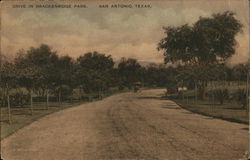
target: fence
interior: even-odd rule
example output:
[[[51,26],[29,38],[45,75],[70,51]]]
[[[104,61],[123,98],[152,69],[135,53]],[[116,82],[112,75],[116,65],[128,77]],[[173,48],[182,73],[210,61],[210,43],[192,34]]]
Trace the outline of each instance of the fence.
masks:
[[[12,115],[33,115],[33,111],[36,110],[49,110],[49,108],[62,107],[60,106],[70,105],[87,102],[98,100],[116,93],[121,92],[116,88],[112,88],[104,92],[99,92],[86,94],[86,93],[79,92],[79,89],[75,89],[75,93],[71,95],[66,97],[64,96],[61,98],[55,95],[51,95],[47,98],[46,96],[37,95],[33,95],[32,97],[26,92],[22,92],[22,94],[14,91],[9,95],[11,96],[4,96],[2,95],[0,99],[1,119],[2,122],[8,122],[10,125],[12,121]]]
[[[191,111],[202,114],[208,116],[244,123],[248,123],[249,111],[249,103],[248,98],[250,87],[247,83],[247,81],[240,81],[235,82],[223,81],[210,81],[205,88],[205,93],[203,99],[199,98],[198,95],[199,90],[198,87],[191,89],[185,90],[187,91],[181,90],[173,94],[168,94],[168,97],[173,100],[182,107]]]

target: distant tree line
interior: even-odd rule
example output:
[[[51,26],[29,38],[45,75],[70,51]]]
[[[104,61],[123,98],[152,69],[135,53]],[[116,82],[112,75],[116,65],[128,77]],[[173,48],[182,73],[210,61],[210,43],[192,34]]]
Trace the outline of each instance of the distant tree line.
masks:
[[[52,96],[60,102],[63,99],[72,99],[76,89],[82,94],[102,93],[108,91],[111,87],[116,87],[122,90],[126,88],[131,89],[135,82],[141,82],[146,87],[157,87],[174,88],[184,85],[191,89],[197,86],[199,90],[199,97],[204,99],[205,89],[209,81],[216,81],[220,80],[233,81],[245,81],[249,64],[240,64],[233,67],[229,67],[225,65],[225,61],[235,53],[235,48],[236,44],[235,35],[241,31],[242,25],[235,17],[234,13],[227,11],[227,12],[215,14],[208,18],[201,17],[198,21],[191,26],[186,24],[178,27],[164,27],[166,37],[161,40],[158,45],[158,49],[163,51],[164,58],[166,64],[151,64],[143,67],[136,59],[128,58],[121,58],[117,66],[111,56],[103,53],[95,52],[86,53],[80,56],[75,59],[69,56],[61,56],[48,45],[43,44],[36,48],[33,47],[26,51],[20,51],[13,61],[4,61],[2,57],[0,60],[0,74],[1,96],[2,103],[6,103],[13,89],[21,93],[24,87],[30,95],[20,99],[29,99],[32,105],[32,97],[34,94],[43,96],[48,103]],[[170,62],[175,65],[169,65]]]
[[[1,57],[0,79],[1,93],[0,97],[2,106],[13,105],[17,105],[21,106],[26,102],[32,105],[34,99],[34,95],[42,97],[46,100],[48,108],[49,104],[49,100],[56,100],[59,102],[66,99],[73,99],[75,90],[78,90],[81,99],[85,94],[98,94],[106,92],[113,87],[119,88],[121,90],[126,88],[131,89],[136,81],[142,82],[146,76],[146,69],[140,65],[136,59],[128,58],[123,58],[122,57],[116,68],[115,63],[111,56],[102,53],[94,52],[85,53],[75,59],[69,56],[61,56],[49,46],[45,44],[43,44],[36,48],[32,47],[26,51],[23,50],[19,51],[14,59],[10,61],[5,60]]]
[[[25,88],[31,97],[34,94],[44,96],[47,101],[50,99],[50,96],[56,97],[58,101],[72,97],[74,89],[78,89],[82,93],[88,94],[95,93],[102,93],[113,87],[118,87],[121,91],[125,88],[132,89],[135,82],[139,82],[143,83],[144,87],[154,87],[175,88],[184,85],[191,89],[194,88],[197,79],[209,81],[216,81],[220,80],[233,81],[245,81],[249,64],[240,64],[233,67],[228,67],[225,65],[217,64],[195,67],[191,65],[168,66],[163,64],[155,64],[153,63],[143,67],[136,59],[127,58],[121,58],[116,68],[115,63],[111,56],[96,52],[90,52],[82,55],[75,59],[69,56],[60,56],[47,45],[43,44],[36,48],[31,48],[25,52],[23,51],[19,52],[13,61],[1,61],[1,77],[0,81],[2,92],[2,100],[9,96],[11,88],[21,92],[21,88]]]

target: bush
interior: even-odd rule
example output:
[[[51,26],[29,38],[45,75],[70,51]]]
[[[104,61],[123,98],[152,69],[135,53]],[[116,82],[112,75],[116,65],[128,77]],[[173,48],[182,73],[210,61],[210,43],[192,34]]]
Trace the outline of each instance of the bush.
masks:
[[[16,93],[11,95],[10,94],[10,98],[11,106],[18,106],[23,107],[28,104],[29,104],[30,96],[29,94],[20,93]]]

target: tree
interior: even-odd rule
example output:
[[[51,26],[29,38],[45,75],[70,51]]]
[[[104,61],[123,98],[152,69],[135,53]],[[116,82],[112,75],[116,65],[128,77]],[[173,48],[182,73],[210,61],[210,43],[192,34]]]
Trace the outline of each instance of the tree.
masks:
[[[8,114],[8,118],[10,124],[11,122],[11,110],[10,95],[10,91],[11,89],[16,87],[16,80],[17,82],[16,75],[16,69],[13,63],[6,61],[2,61],[0,73],[1,77],[1,79],[0,83],[4,93],[3,97],[5,97],[7,102]]]
[[[228,58],[232,56],[235,52],[236,41],[235,38],[236,34],[242,31],[242,25],[235,17],[235,13],[227,11],[223,13],[213,14],[211,18],[205,18],[201,17],[193,26],[189,26],[186,24],[182,26],[176,27],[164,27],[165,32],[167,35],[167,37],[163,38],[158,45],[158,50],[163,50],[165,58],[165,63],[174,62],[180,61],[184,63],[204,65],[210,64],[214,64],[222,61],[223,62]]]
[[[207,18],[201,17],[192,27],[186,24],[178,27],[164,27],[165,33],[167,36],[160,41],[158,45],[158,50],[163,50],[164,59],[165,63],[174,63],[178,62],[183,64],[187,64],[200,67],[201,66],[211,65],[218,64],[224,64],[225,60],[232,56],[235,52],[236,42],[235,37],[238,33],[242,31],[242,25],[236,18],[234,12],[227,11],[223,13],[213,14],[212,17]],[[199,76],[196,80],[201,84],[200,88],[200,92],[204,92],[204,87],[206,86],[207,80],[202,80],[199,78],[204,76]],[[199,98],[203,98],[204,93],[200,93],[201,97]],[[208,73],[206,71],[201,73]]]
[[[73,59],[69,56],[61,56],[63,57],[59,57],[58,62],[57,60],[56,68],[58,76],[58,77],[55,82],[55,84],[57,87],[58,96],[59,102],[61,102],[62,94],[63,90],[64,92],[63,97],[65,98],[73,94],[73,89],[76,87],[73,79],[74,77],[74,64],[75,66]]]
[[[89,52],[77,58],[77,65],[78,65],[76,73],[78,78],[78,83],[84,91],[86,93],[100,92],[108,89],[112,84],[111,85],[112,73],[114,64],[113,60],[111,56],[96,52]]]
[[[245,80],[246,82],[248,70],[250,67],[250,65],[248,64],[239,64],[235,66],[232,68],[232,74],[234,78],[234,80],[240,81],[244,81]]]
[[[145,81],[145,85],[152,87],[167,87],[168,89],[170,82],[172,85],[172,78],[171,69],[162,64],[158,65],[153,63],[145,67],[145,73],[144,77]],[[143,66],[142,68],[144,68]]]
[[[15,72],[18,87],[23,87],[27,89],[29,93],[30,97],[30,105],[31,115],[33,115],[33,94],[36,88],[37,90],[38,86],[36,85],[40,83],[39,82],[43,81],[43,78],[41,72],[41,68],[33,64],[29,61],[28,60],[25,54],[18,54],[14,61],[15,62],[16,74]]]
[[[136,59],[128,58],[130,59],[123,58],[119,61],[121,62],[118,65],[118,73],[120,81],[120,87],[125,86],[129,88],[131,88],[135,82],[140,81],[141,81],[141,74],[142,76],[141,70],[142,72],[140,64],[138,63]]]
[[[58,56],[48,45],[44,44],[43,44],[36,48],[31,47],[26,53],[19,53],[15,60],[15,64],[19,70],[18,76],[19,74],[19,81],[20,85],[26,88],[30,92],[31,100],[31,107],[32,105],[32,98],[33,92],[37,92],[38,94],[41,89],[43,97],[46,93],[47,110],[48,109],[49,103],[49,90],[54,90],[56,86],[55,85],[59,80],[60,79],[58,70],[56,66],[58,63]]]

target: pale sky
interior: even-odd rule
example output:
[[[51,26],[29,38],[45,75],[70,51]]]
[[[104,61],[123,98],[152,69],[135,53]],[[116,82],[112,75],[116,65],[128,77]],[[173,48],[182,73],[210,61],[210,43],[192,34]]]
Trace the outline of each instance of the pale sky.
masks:
[[[34,1],[19,1],[13,2],[9,1],[2,2],[1,9],[1,53],[12,58],[21,48],[26,50],[32,46],[36,47],[43,43],[49,45],[61,55],[68,55],[76,57],[90,51],[97,51],[103,53],[112,55],[115,60],[119,60],[122,57],[128,57],[135,58],[141,61],[159,62],[163,62],[163,58],[161,54],[157,49],[157,43],[165,36],[162,26],[179,26],[187,23],[191,25],[198,20],[200,16],[205,17],[211,16],[211,14],[229,10],[235,12],[237,17],[244,26],[243,32],[236,36],[239,44],[235,56],[229,61],[232,63],[239,63],[247,61],[249,57],[249,5],[247,0],[170,0],[166,1],[160,0],[152,1],[148,0],[135,2],[122,0],[118,1],[91,1],[75,0],[74,4],[84,4],[89,8],[65,8],[55,9],[37,8],[33,9],[27,8],[13,8],[12,5],[17,4],[57,4],[73,4],[73,2],[68,0],[46,0],[42,2],[38,0]],[[100,4],[150,4],[151,8],[99,8]]]

